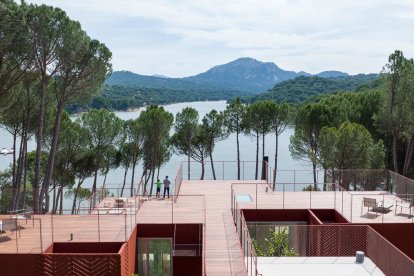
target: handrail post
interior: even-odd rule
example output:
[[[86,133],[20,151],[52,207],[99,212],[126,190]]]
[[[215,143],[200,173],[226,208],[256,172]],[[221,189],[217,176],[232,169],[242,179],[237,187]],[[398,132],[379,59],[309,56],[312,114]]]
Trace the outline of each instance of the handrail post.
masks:
[[[224,176],[225,172],[224,171],[224,161],[222,161],[222,175],[223,181],[225,177]]]
[[[42,231],[42,223],[41,219],[39,219],[40,227],[40,241],[41,253],[43,253],[43,246]]]
[[[54,231],[53,216],[53,212],[51,212],[51,230],[52,238],[52,242],[54,242]]]
[[[255,199],[256,203],[256,209],[257,211],[258,201],[258,184],[256,183],[255,187],[256,185],[256,201]]]
[[[125,212],[124,217],[124,224],[125,238],[125,243],[127,240],[127,215]]]
[[[174,212],[173,208],[174,200],[174,195],[170,196],[172,197],[172,202],[171,203],[172,209],[171,207],[172,213],[172,225],[174,222]]]
[[[97,218],[98,224],[98,240],[100,243],[100,213],[98,209],[98,214]]]
[[[312,192],[312,188],[311,188],[309,193],[310,195],[310,209],[313,209],[311,208],[312,206],[311,204],[312,200],[312,196],[311,198]]]
[[[17,231],[18,233],[17,228],[17,218],[15,219],[16,233],[16,252],[18,255],[18,238]]]
[[[351,207],[350,222],[352,223],[353,209],[353,196],[351,193]]]

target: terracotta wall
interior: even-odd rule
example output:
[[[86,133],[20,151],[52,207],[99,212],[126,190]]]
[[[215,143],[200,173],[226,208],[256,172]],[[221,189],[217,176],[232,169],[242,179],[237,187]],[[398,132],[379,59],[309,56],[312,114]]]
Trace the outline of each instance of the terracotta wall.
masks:
[[[202,257],[200,256],[184,257],[179,257],[175,256],[173,259],[173,275],[176,276],[191,276],[202,275]]]
[[[386,224],[370,224],[371,227],[409,257],[414,260],[414,223],[388,223]]]
[[[124,243],[122,242],[54,242],[44,253],[91,253],[95,254],[102,253],[118,253]]]
[[[127,244],[128,248],[127,247],[128,257],[127,259],[128,263],[128,270],[126,273],[121,275],[129,276],[133,273],[137,273],[137,251],[136,253],[137,247],[136,249],[137,243],[137,227],[136,225],[134,229],[132,232]]]
[[[0,265],[1,275],[13,276],[34,275],[41,275],[42,266],[38,266],[42,260],[42,254],[0,254]]]
[[[344,223],[348,224],[349,222],[340,214],[335,210],[333,209],[311,209],[312,213],[323,223]]]
[[[310,210],[308,210],[308,221],[309,225],[321,225],[322,223],[318,217]]]

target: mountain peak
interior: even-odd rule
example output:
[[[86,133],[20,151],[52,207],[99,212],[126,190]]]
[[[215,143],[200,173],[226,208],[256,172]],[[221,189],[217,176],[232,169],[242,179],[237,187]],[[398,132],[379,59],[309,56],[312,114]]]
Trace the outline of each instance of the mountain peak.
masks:
[[[219,83],[225,87],[232,86],[241,91],[259,92],[263,92],[273,87],[277,83],[281,81],[293,78],[297,76],[302,75],[292,71],[286,71],[280,68],[274,62],[264,62],[248,57],[242,57],[225,64],[215,66],[207,71],[197,75],[186,78],[186,79],[200,83],[202,82],[206,83],[215,84]]]

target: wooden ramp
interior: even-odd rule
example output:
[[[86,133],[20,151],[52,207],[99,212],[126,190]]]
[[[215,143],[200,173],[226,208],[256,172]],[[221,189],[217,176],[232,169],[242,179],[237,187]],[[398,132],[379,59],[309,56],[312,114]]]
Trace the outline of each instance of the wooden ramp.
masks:
[[[206,275],[247,275],[245,267],[240,242],[232,219],[231,210],[231,181],[196,181],[192,180],[191,182],[184,181],[181,187],[180,194],[186,195],[197,194],[204,194],[206,207],[206,239],[205,243],[206,249]]]

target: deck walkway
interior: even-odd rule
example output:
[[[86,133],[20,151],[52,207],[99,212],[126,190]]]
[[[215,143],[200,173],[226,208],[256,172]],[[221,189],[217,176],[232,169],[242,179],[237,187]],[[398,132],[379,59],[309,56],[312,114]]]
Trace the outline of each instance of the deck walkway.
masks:
[[[149,200],[136,199],[127,201],[132,204],[139,204],[140,209],[136,215],[129,206],[123,214],[102,215],[98,212],[88,215],[35,216],[34,225],[32,220],[20,221],[22,228],[19,233],[7,231],[0,239],[0,253],[39,253],[43,251],[54,241],[68,241],[73,233],[73,241],[125,241],[136,223],[205,223],[205,265],[207,275],[246,275],[242,253],[238,236],[236,232],[231,213],[231,197],[232,187],[235,194],[250,195],[252,202],[238,202],[239,208],[280,209],[336,209],[353,223],[383,223],[387,222],[408,223],[414,223],[414,218],[403,214],[399,215],[394,213],[396,196],[383,192],[341,192],[337,191],[321,192],[270,192],[265,183],[251,184],[229,180],[203,181],[183,181],[181,186],[180,195],[175,203],[171,199],[158,199],[154,197]],[[372,212],[368,213],[364,207],[361,214],[362,198],[364,196],[383,200],[389,205],[394,205],[388,213],[380,213],[378,217]],[[7,216],[0,216],[0,220],[10,218]],[[102,208],[107,208],[108,204],[103,204]]]
[[[206,271],[207,275],[246,275],[245,267],[240,242],[232,219],[231,210],[231,181],[221,181],[198,181],[184,182],[181,187],[180,194],[188,194],[201,193],[205,195],[206,205],[206,239],[205,243],[206,247]]]

